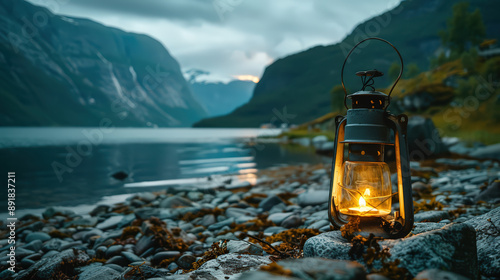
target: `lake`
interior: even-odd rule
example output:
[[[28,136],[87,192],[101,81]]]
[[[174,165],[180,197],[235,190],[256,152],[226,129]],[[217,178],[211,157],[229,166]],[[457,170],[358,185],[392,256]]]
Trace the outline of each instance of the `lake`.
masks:
[[[98,203],[110,203],[125,199],[129,194],[144,191],[152,191],[185,184],[207,184],[207,176],[214,178],[228,178],[222,176],[233,175],[233,179],[257,179],[255,173],[260,169],[287,164],[319,163],[325,161],[310,148],[291,149],[275,143],[255,144],[251,139],[261,135],[276,135],[281,131],[269,129],[214,129],[192,128],[117,128],[111,129],[89,128],[41,128],[1,127],[0,132],[0,171],[6,178],[8,172],[15,172],[16,180],[16,209],[18,213],[50,206],[64,206],[87,205],[87,209]],[[0,199],[2,207],[0,213],[7,213],[7,195],[2,195]],[[122,172],[128,176],[122,181],[111,176],[118,172]]]

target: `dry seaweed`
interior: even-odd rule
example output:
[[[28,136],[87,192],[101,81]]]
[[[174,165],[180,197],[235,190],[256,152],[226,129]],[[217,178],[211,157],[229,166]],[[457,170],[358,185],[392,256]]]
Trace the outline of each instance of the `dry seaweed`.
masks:
[[[360,230],[359,227],[360,222],[360,218],[358,217],[354,217],[356,218],[351,218],[349,222],[343,226],[340,229],[342,237],[343,237],[350,241],[355,237]]]
[[[356,236],[351,239],[352,246],[349,252],[349,256],[353,259],[360,258],[362,257],[370,273],[377,273],[385,276],[391,279],[400,280],[407,280],[412,279],[412,276],[406,268],[399,267],[400,261],[399,259],[388,261],[391,256],[388,248],[382,248],[377,242],[384,239],[380,237],[376,237],[372,234],[367,238],[360,235]],[[374,264],[378,264],[377,268]]]
[[[218,256],[223,255],[228,253],[227,245],[227,241],[225,240],[223,241],[217,242],[212,244],[211,249],[205,252],[201,259],[197,261],[192,264],[192,269],[186,271],[184,272],[188,272],[193,271],[197,269],[206,262],[213,259],[216,259]]]
[[[223,215],[225,210],[221,209],[216,207],[217,208],[209,209],[202,209],[199,211],[195,213],[188,212],[188,213],[179,216],[178,219],[185,221],[189,221],[188,222],[200,217],[204,217],[206,215],[211,214],[215,216],[216,219],[218,215]]]
[[[427,200],[424,199],[423,201],[419,203],[414,201],[414,212],[417,213],[421,211],[441,210],[443,209],[444,205],[440,202],[436,201],[436,197],[432,197],[428,203]]]
[[[284,276],[292,276],[293,274],[291,270],[290,269],[286,269],[281,266],[275,262],[274,262],[267,265],[261,267],[260,270],[266,271],[272,274]]]

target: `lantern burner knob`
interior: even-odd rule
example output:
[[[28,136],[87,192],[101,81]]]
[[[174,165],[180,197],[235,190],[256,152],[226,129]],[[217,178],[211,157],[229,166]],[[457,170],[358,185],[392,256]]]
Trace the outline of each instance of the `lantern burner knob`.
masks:
[[[357,77],[358,76],[371,77],[379,77],[384,75],[384,73],[375,69],[371,70],[363,71],[356,72]]]

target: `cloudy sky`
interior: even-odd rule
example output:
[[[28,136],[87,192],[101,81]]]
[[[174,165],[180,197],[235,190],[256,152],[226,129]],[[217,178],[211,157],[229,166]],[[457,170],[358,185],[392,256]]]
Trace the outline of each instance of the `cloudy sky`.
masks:
[[[261,76],[266,66],[281,57],[318,45],[332,44],[341,40],[359,23],[396,6],[401,0],[360,0],[354,1],[334,0],[159,0],[28,0],[35,4],[45,6],[57,14],[88,18],[104,24],[132,32],[148,34],[161,42],[179,62],[184,71],[195,68],[210,72],[210,74],[199,79],[215,81],[227,81],[242,75]]]

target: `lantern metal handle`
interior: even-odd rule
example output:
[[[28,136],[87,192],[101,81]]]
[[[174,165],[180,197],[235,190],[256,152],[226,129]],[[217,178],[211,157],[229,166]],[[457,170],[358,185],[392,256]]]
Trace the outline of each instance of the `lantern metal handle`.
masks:
[[[368,40],[378,40],[384,42],[388,44],[395,50],[399,57],[401,62],[401,67],[400,72],[396,80],[390,90],[388,97],[388,102],[386,106],[384,108],[384,112],[390,104],[390,97],[393,90],[396,85],[402,76],[403,70],[404,65],[402,57],[400,53],[395,46],[386,40],[376,37],[370,37],[361,41],[354,46],[350,51],[344,61],[341,72],[341,81],[343,89],[345,94],[344,99],[344,105],[346,109],[349,109],[347,105],[347,91],[345,87],[343,77],[345,65],[349,57],[354,50],[356,48],[362,43]]]

